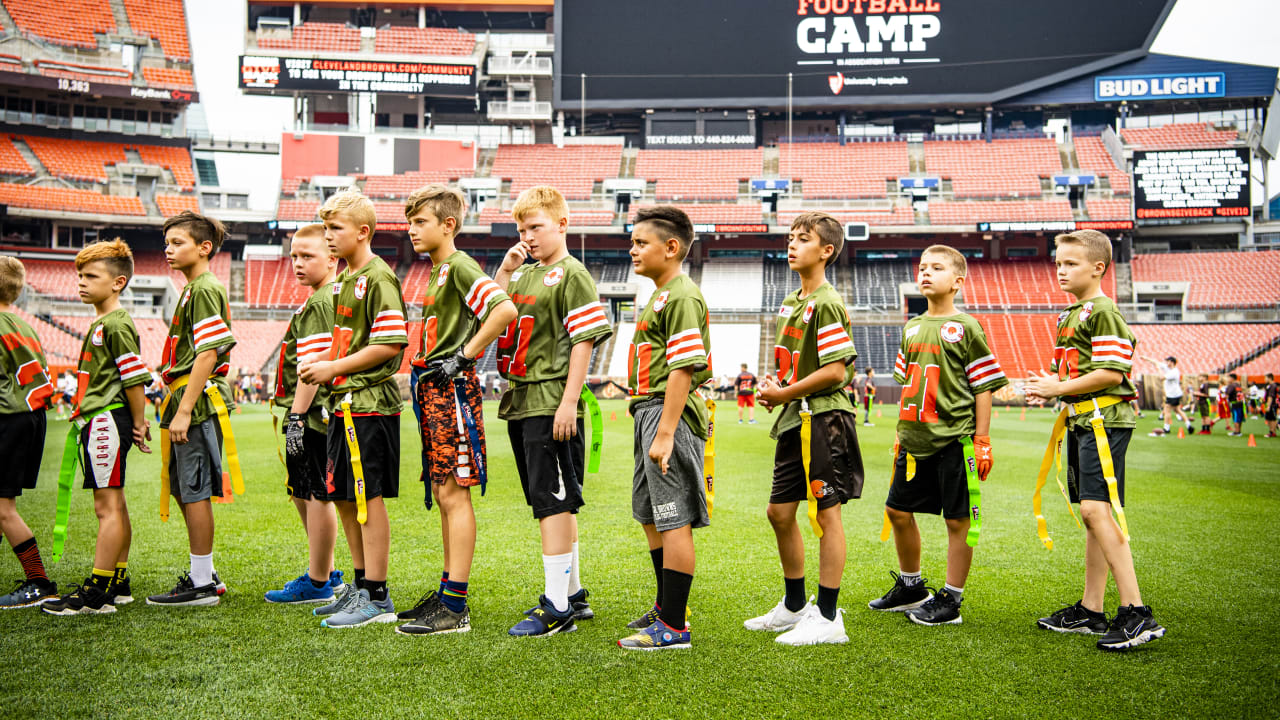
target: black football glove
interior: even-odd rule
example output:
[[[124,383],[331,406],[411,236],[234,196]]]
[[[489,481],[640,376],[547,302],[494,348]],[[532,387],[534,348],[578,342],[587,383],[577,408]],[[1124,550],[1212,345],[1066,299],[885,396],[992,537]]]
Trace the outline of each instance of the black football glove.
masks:
[[[305,429],[305,415],[290,412],[287,416],[285,424],[286,452],[290,458],[301,458],[304,453],[304,444],[303,440]]]
[[[466,370],[474,366],[475,359],[467,358],[460,348],[456,353],[446,358],[434,360],[427,363],[423,379],[429,382],[442,384],[446,383]]]

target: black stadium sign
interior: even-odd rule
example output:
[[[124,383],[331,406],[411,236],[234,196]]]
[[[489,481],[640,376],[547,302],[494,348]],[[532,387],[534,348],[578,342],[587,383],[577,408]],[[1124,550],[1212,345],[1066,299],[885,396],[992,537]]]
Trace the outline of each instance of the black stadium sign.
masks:
[[[847,106],[924,106],[942,103],[986,104],[1143,55],[1174,0],[1077,0],[1057,7],[1025,0],[740,0],[733,2],[555,0],[556,65],[555,106],[566,109],[580,108],[584,78],[587,109],[782,107],[786,104],[790,76],[790,94],[796,107]]]

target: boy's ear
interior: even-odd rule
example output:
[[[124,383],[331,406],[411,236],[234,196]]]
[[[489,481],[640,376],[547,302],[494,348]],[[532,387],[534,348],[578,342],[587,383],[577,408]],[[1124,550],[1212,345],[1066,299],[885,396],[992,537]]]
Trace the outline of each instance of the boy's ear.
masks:
[[[200,251],[203,257],[207,258],[211,256],[213,251],[212,241],[207,240],[200,243]]]
[[[666,252],[668,256],[674,257],[678,257],[680,252],[680,243],[678,239],[674,238],[668,238],[666,241]]]
[[[358,236],[359,239],[371,239],[372,229],[367,225],[361,225]]]
[[[127,286],[128,280],[124,275],[117,275],[113,281],[112,288],[113,292],[120,293]]]
[[[963,289],[965,283],[966,277],[964,276],[958,276],[956,279],[956,283],[954,287],[957,291]]]
[[[568,221],[567,215],[566,217],[561,217],[558,223],[558,229],[560,233],[565,234],[567,233]]]

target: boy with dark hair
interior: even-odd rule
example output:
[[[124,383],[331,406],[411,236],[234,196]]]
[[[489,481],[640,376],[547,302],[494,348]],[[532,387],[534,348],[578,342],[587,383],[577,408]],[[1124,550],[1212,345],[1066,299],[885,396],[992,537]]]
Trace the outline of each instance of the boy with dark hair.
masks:
[[[346,533],[354,567],[355,582],[332,603],[313,610],[315,616],[327,616],[320,624],[327,628],[348,628],[395,621],[395,609],[388,592],[389,523],[385,499],[398,497],[399,465],[399,417],[403,404],[395,378],[408,340],[405,310],[399,281],[393,270],[371,250],[371,239],[376,226],[376,211],[371,201],[354,189],[332,195],[319,211],[325,227],[325,239],[332,254],[348,264],[334,283],[335,322],[328,360],[312,355],[299,361],[299,378],[312,385],[328,385],[330,418],[326,439],[326,491],[336,505]]]
[[[579,404],[593,348],[611,336],[612,330],[589,271],[567,251],[568,206],[560,192],[550,186],[537,186],[522,192],[512,211],[522,238],[507,253],[495,279],[519,307],[520,317],[509,325],[497,346],[498,369],[510,383],[499,408],[499,418],[505,418],[525,498],[540,526],[545,591],[527,616],[508,631],[511,636],[540,636],[575,630],[574,620],[594,617],[580,580],[577,512],[582,506],[585,463],[584,424]],[[538,264],[523,265],[531,256]]]
[[[637,274],[655,281],[655,292],[639,317],[629,355],[630,411],[634,419],[633,517],[643,526],[657,578],[657,597],[652,608],[627,626],[639,632],[618,641],[620,648],[647,650],[690,648],[692,638],[686,622],[687,606],[695,565],[692,529],[710,525],[703,479],[703,455],[709,431],[707,408],[692,391],[711,377],[709,314],[701,292],[681,268],[693,241],[693,226],[685,212],[671,205],[640,209],[633,225],[631,255]]]
[[[1200,418],[1200,429],[1198,435],[1211,435],[1211,427],[1215,421],[1210,418],[1211,412],[1211,399],[1210,388],[1207,375],[1202,373],[1197,378],[1198,383],[1194,388],[1195,406]]]
[[[470,488],[479,485],[483,495],[487,478],[485,471],[486,452],[482,410],[484,392],[474,369],[475,361],[516,317],[516,310],[507,295],[468,254],[456,249],[455,239],[463,224],[465,201],[459,190],[441,185],[430,185],[413,192],[404,204],[415,252],[429,254],[433,267],[424,294],[421,348],[412,361],[417,379],[415,401],[419,406],[424,468],[421,476],[440,508],[444,568],[439,587],[425,594],[416,607],[399,617],[411,621],[396,628],[397,634],[428,635],[470,631],[468,588],[476,541],[476,523]]]
[[[747,363],[741,363],[741,371],[735,380],[738,412],[738,423],[743,424],[743,407],[748,408],[749,424],[756,424],[754,413],[756,399],[757,377],[749,372]]]
[[[337,261],[329,251],[323,224],[311,224],[297,230],[290,241],[290,257],[298,283],[313,290],[311,296],[293,314],[280,348],[273,404],[287,411],[284,426],[286,441],[286,490],[297,508],[308,543],[308,570],[280,589],[269,591],[263,597],[271,603],[324,603],[332,600],[334,588],[342,584],[342,573],[333,568],[337,522],[331,496],[326,482],[328,414],[324,407],[328,397],[326,388],[302,381],[297,375],[300,359],[310,356],[328,357],[331,350],[334,322],[333,286]]]
[[[1277,438],[1277,414],[1280,403],[1280,386],[1275,382],[1274,373],[1265,373],[1266,384],[1263,388],[1263,397],[1262,401],[1264,418],[1268,428],[1267,438]]]
[[[1228,373],[1228,383],[1225,389],[1226,402],[1230,415],[1228,426],[1228,436],[1242,436],[1242,424],[1245,420],[1244,404],[1245,392],[1240,383],[1237,373]]]
[[[746,629],[780,632],[775,641],[789,646],[849,642],[837,602],[846,556],[841,505],[860,496],[864,479],[853,405],[843,389],[852,379],[857,353],[850,336],[849,319],[842,299],[825,278],[825,268],[841,254],[845,230],[836,218],[818,211],[800,214],[792,223],[787,249],[789,267],[800,275],[801,287],[785,298],[779,312],[774,374],[764,376],[759,398],[766,409],[783,408],[770,434],[777,442],[771,492],[766,513],[775,534],[783,573],[785,596],[770,612],[743,622]],[[804,544],[796,518],[797,508],[808,497],[808,517],[820,541],[817,604],[805,602]]]
[[[17,583],[13,591],[0,597],[0,610],[36,606],[58,597],[57,586],[48,578],[33,534],[16,509],[16,499],[25,490],[34,489],[38,480],[46,429],[46,409],[55,391],[50,381],[47,364],[38,336],[26,322],[14,313],[12,306],[25,286],[25,268],[17,258],[0,255],[0,402],[0,455],[6,459],[8,471],[0,474],[0,534],[7,538],[24,571],[25,578]]]
[[[1027,379],[1025,389],[1029,400],[1061,398],[1064,404],[1043,459],[1033,499],[1041,541],[1049,548],[1053,547],[1041,512],[1040,493],[1065,433],[1070,501],[1079,503],[1087,534],[1085,561],[1085,585],[1082,600],[1037,621],[1037,627],[1058,632],[1102,635],[1097,647],[1111,651],[1127,650],[1163,636],[1166,630],[1155,622],[1150,608],[1143,604],[1135,572],[1124,511],[1125,454],[1136,422],[1128,400],[1137,394],[1130,378],[1136,340],[1112,300],[1101,293],[1101,281],[1111,262],[1111,239],[1094,230],[1082,230],[1055,237],[1058,286],[1078,299],[1060,314],[1051,374],[1042,372]],[[1109,624],[1103,612],[1108,573],[1115,578],[1121,606]]]
[[[865,376],[862,388],[862,401],[864,408],[864,414],[863,425],[868,427],[875,426],[871,422],[871,417],[870,412],[876,393],[876,389],[874,379],[875,375],[873,367],[867,366],[865,369]]]
[[[95,511],[100,522],[91,577],[73,591],[43,605],[43,611],[56,615],[111,613],[132,600],[127,568],[131,537],[131,527],[124,492],[126,457],[131,444],[150,454],[145,389],[151,374],[141,359],[139,337],[128,311],[121,307],[119,298],[133,274],[133,257],[128,245],[119,239],[87,245],[75,259],[81,301],[93,305],[98,316],[89,327],[80,351],[72,418],[77,431],[67,442],[78,451],[85,476],[84,488],[93,490]],[[55,557],[60,552],[59,532],[65,533],[66,517],[60,514],[55,523]],[[60,478],[60,494],[69,492],[74,478],[74,466],[68,476]]]
[[[211,498],[223,494],[221,455],[224,440],[228,443],[230,468],[237,492],[244,492],[228,420],[228,403],[232,397],[226,378],[229,370],[229,353],[236,343],[230,328],[229,305],[226,290],[209,269],[211,257],[221,248],[226,232],[220,221],[187,210],[165,221],[164,228],[166,261],[188,279],[174,312],[159,369],[171,392],[161,408],[161,519],[167,521],[170,493],[177,499],[187,527],[190,559],[190,571],[181,575],[173,590],[148,597],[147,604],[165,606],[217,606],[226,587],[217,576],[213,561],[214,525]]]
[[[885,505],[886,519],[891,526],[901,573],[895,575],[895,584],[884,596],[868,603],[873,610],[904,611],[910,621],[922,625],[960,624],[963,593],[981,528],[980,483],[986,480],[994,464],[989,432],[992,393],[1008,383],[977,319],[957,310],[954,301],[968,274],[964,255],[947,245],[932,245],[922,252],[917,271],[917,286],[928,302],[928,312],[907,321],[895,363],[894,380],[903,385],[896,432],[894,473]],[[914,515],[920,512],[943,515],[947,530],[946,581],[942,588],[931,593],[921,575],[921,538]]]

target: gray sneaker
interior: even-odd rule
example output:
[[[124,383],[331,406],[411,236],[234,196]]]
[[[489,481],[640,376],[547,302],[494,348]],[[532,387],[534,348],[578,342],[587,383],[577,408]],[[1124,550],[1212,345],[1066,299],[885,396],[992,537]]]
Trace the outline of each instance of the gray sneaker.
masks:
[[[372,623],[388,623],[397,621],[394,606],[390,598],[380,601],[371,600],[368,590],[362,588],[356,596],[354,601],[341,611],[323,620],[320,626],[330,628],[343,628],[358,627]]]
[[[48,601],[57,600],[59,596],[56,584],[48,580],[23,580],[17,582],[13,591],[0,597],[0,609],[13,609],[38,606]]]
[[[397,627],[396,632],[400,634],[411,635],[419,635],[465,633],[470,631],[470,606],[464,607],[463,611],[459,613],[454,612],[442,603],[436,606],[433,612],[426,616]]]
[[[313,609],[313,615],[318,616],[330,616],[341,612],[346,609],[346,606],[357,598],[359,594],[353,584],[345,584],[334,590],[334,598],[332,602],[326,605]]]

